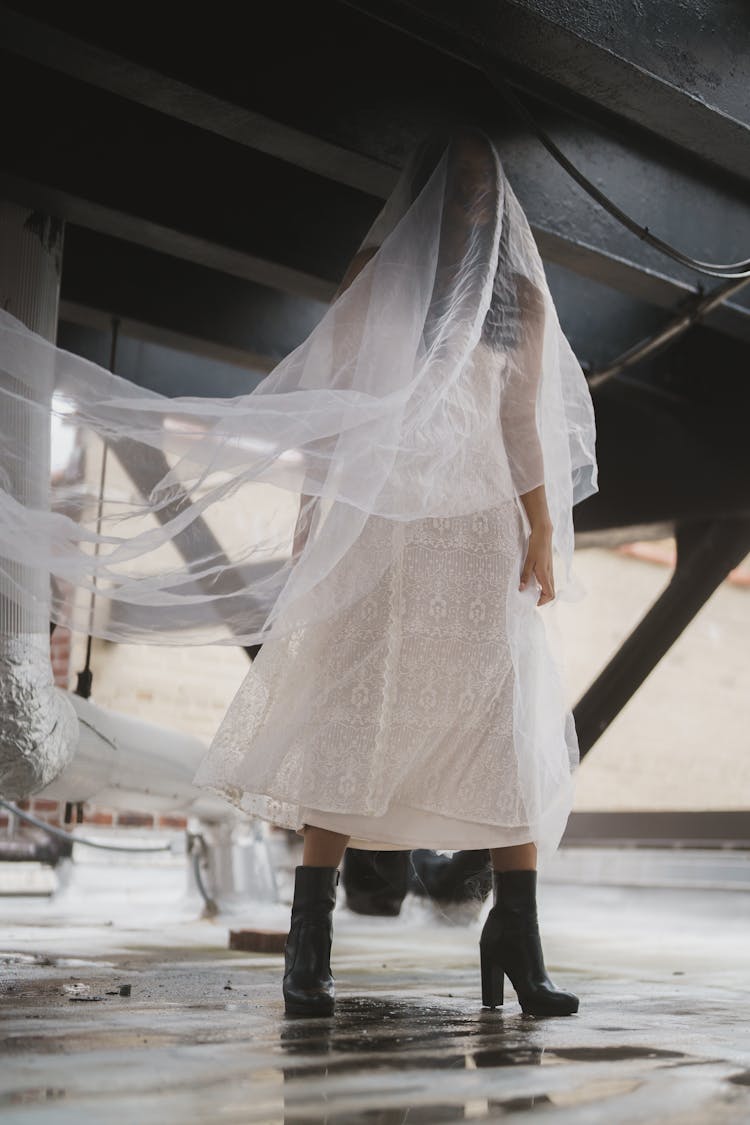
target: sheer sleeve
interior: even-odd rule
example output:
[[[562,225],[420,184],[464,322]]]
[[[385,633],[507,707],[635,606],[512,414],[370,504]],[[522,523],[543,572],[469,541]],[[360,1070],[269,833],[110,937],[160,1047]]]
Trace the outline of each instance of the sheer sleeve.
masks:
[[[514,485],[520,496],[544,483],[544,466],[541,441],[537,425],[537,403],[542,371],[542,358],[545,322],[545,308],[543,294],[526,275],[515,274],[518,312],[518,344],[507,352],[506,376],[501,395],[500,416],[502,434]]]

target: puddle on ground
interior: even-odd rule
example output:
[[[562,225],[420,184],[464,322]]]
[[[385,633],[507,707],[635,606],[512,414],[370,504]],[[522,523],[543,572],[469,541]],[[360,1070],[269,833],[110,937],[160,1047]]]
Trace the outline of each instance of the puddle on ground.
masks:
[[[57,1101],[65,1097],[67,1093],[66,1088],[44,1087],[28,1087],[0,1093],[0,1108],[28,1104],[48,1103],[52,1101]]]
[[[26,953],[18,951],[0,951],[0,965],[11,967],[15,965],[26,967],[32,966],[43,967],[94,967],[98,969],[115,967],[112,962],[71,957],[57,956],[39,953]]]
[[[467,1069],[551,1065],[573,1062],[616,1062],[632,1060],[685,1060],[686,1053],[643,1045],[547,1046],[539,1042],[540,1030],[536,1021],[504,1020],[495,1013],[483,1012],[471,1017],[452,1010],[413,1003],[360,998],[354,1003],[341,1002],[334,1017],[323,1019],[287,1019],[281,1029],[280,1044],[286,1057],[296,1057],[291,1067],[283,1067],[287,1077],[309,1073],[321,1068],[321,1054],[328,1074],[337,1074],[376,1069],[382,1072],[441,1068]]]
[[[665,1058],[673,1059],[686,1057],[684,1052],[675,1051],[645,1046],[635,1046],[620,1045],[606,1046],[602,1045],[590,1047],[548,1048],[548,1053],[558,1058],[574,1061],[622,1061],[640,1058],[648,1059]]]

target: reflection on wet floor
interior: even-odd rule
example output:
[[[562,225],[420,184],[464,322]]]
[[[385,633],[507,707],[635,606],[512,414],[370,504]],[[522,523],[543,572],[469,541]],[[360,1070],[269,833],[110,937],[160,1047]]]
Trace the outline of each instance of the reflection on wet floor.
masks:
[[[595,1080],[553,1097],[543,1093],[520,1096],[502,1093],[503,1080],[490,1082],[493,1089],[480,1098],[473,1096],[462,1105],[452,1100],[444,1105],[430,1099],[425,1106],[412,1105],[408,1096],[424,1089],[395,1078],[404,1071],[450,1072],[552,1065],[563,1062],[616,1063],[628,1060],[683,1060],[687,1056],[681,1051],[637,1045],[549,1046],[533,1041],[537,1032],[522,1025],[509,1030],[495,1013],[481,1012],[475,1016],[458,1015],[454,1009],[372,998],[341,1002],[337,1017],[321,1020],[288,1020],[280,1032],[281,1047],[295,1062],[283,1066],[285,1122],[300,1121],[384,1123],[476,1120],[501,1111],[505,1114],[556,1105],[574,1105],[635,1090],[640,1084],[639,1079]],[[371,1079],[379,1074],[406,1103],[383,1110],[335,1110],[330,1098],[330,1080],[337,1076],[360,1073]],[[315,1079],[321,1087],[319,1097],[315,1098]],[[356,1089],[349,1090],[349,1097],[358,1095]]]
[[[530,1121],[535,1113],[556,1125],[742,1125],[750,1121],[750,1027],[744,1018],[750,982],[746,898],[742,893],[695,894],[576,888],[575,916],[571,913],[569,887],[545,892],[547,961],[554,980],[581,996],[581,1010],[571,1017],[536,1018],[522,1013],[511,988],[501,1009],[490,1011],[480,1007],[477,944],[479,927],[440,927],[432,919],[399,927],[339,916],[335,949],[337,1012],[328,1019],[284,1018],[281,991],[281,956],[236,954],[226,948],[226,929],[215,922],[162,925],[160,929],[52,929],[14,924],[0,950],[0,1115],[3,1125],[100,1125],[111,1120],[119,1125],[282,1125],[384,1125],[469,1121]]]

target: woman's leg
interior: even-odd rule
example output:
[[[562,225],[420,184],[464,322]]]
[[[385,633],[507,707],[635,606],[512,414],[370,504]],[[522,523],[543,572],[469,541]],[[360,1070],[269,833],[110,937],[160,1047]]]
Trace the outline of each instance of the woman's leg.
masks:
[[[516,845],[490,849],[493,869],[497,871],[536,869],[537,861],[537,848],[533,842]]]
[[[333,926],[332,922],[339,876],[339,868],[349,837],[345,835],[309,825],[304,825],[303,863],[296,867],[290,927],[285,946],[285,964],[283,991],[287,1015],[326,1016],[333,1014],[335,995],[334,981],[330,966]]]
[[[303,866],[338,867],[342,859],[350,836],[311,825],[304,825],[304,842],[302,862]]]

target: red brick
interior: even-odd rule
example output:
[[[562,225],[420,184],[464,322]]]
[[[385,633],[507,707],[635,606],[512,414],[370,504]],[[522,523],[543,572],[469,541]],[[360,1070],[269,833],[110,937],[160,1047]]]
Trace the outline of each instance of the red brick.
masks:
[[[287,932],[256,929],[243,929],[239,930],[230,930],[229,939],[229,949],[249,952],[272,953],[283,953],[287,936]]]
[[[153,827],[154,823],[154,818],[151,814],[147,814],[134,812],[120,812],[117,817],[117,822],[118,826],[136,827]]]
[[[58,626],[52,635],[50,643],[50,652],[53,678],[56,685],[64,688],[68,686],[70,671],[71,645],[71,634],[69,629]]]
[[[114,821],[113,813],[98,810],[84,811],[84,812],[84,823],[103,825],[112,825]]]
[[[182,816],[172,815],[159,816],[158,823],[160,828],[187,829],[187,818]]]
[[[58,812],[60,803],[59,801],[40,798],[34,798],[32,804],[34,813],[45,812]]]

